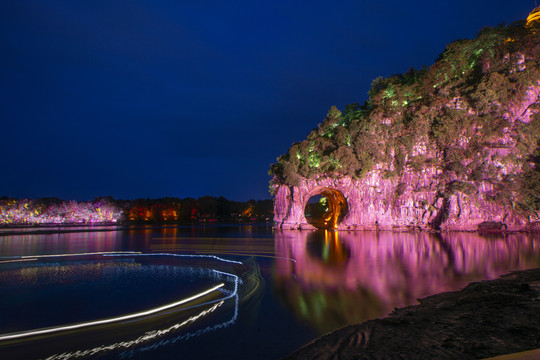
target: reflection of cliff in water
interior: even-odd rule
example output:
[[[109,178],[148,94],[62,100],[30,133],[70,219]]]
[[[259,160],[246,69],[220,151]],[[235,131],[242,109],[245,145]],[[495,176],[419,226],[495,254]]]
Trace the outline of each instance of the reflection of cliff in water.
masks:
[[[276,290],[287,304],[301,318],[311,323],[323,332],[348,324],[357,323],[389,314],[394,308],[416,304],[416,299],[442,292],[458,290],[470,282],[494,278],[513,270],[540,267],[540,236],[522,233],[482,236],[475,233],[450,233],[440,234],[418,233],[302,231],[281,231],[276,233],[276,253],[278,257],[274,280]]]

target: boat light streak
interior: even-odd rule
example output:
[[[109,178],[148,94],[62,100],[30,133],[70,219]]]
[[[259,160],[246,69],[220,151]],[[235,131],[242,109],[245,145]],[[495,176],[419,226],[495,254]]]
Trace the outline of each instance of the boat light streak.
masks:
[[[124,255],[128,255],[141,254],[141,252],[127,251],[120,251],[118,252],[98,252],[78,253],[56,254],[45,255],[23,256],[19,257],[22,259],[31,258],[41,258],[56,257],[77,256],[99,255],[104,255],[113,256],[113,254]]]
[[[12,260],[0,261],[0,265],[2,263],[8,263],[19,262],[23,262],[34,261],[38,259],[34,257],[31,258],[19,259]]]
[[[176,302],[145,311],[112,318],[105,319],[94,321],[71,325],[54,327],[34,330],[11,334],[0,335],[0,341],[50,333],[87,327],[92,326],[105,324],[127,320],[154,314],[164,310],[172,308],[191,301],[208,294],[224,286],[226,284],[222,283],[207,290]]]
[[[167,256],[181,257],[202,258],[212,258],[224,262],[236,264],[243,264],[243,263],[239,261],[229,260],[213,255],[193,255],[183,254],[161,253],[148,253],[150,254],[137,253],[137,256],[158,256],[162,255]],[[116,255],[114,253],[110,254],[103,255],[105,256],[131,256],[134,254],[125,254],[121,253]]]
[[[74,352],[58,354],[50,356],[45,360],[66,360],[72,358],[79,358],[94,355],[101,352],[122,349],[128,349],[163,336],[184,326],[195,321],[204,316],[213,312],[224,304],[227,299],[235,297],[234,314],[230,320],[192,332],[177,336],[171,339],[163,339],[150,345],[144,346],[137,349],[124,350],[120,355],[120,358],[131,358],[137,353],[151,350],[186,339],[197,336],[200,336],[212,331],[227,327],[235,323],[238,317],[239,309],[238,285],[240,281],[239,277],[236,275],[212,269],[212,271],[220,275],[234,278],[234,291],[224,298],[207,302],[199,306],[215,303],[214,305],[198,314],[191,317],[181,323],[175,324],[165,329],[150,331],[139,337],[133,340],[119,342],[109,345],[104,345],[85,350],[79,350]]]
[[[280,259],[289,260],[295,262],[296,262],[296,260],[291,258],[267,255],[258,254],[254,253],[245,253],[225,252],[219,252],[220,254],[227,255],[241,256],[252,257],[250,256],[257,257],[272,258],[276,259]],[[201,253],[205,252],[199,251],[197,252]]]
[[[120,348],[128,348],[164,335],[170,332],[178,329],[188,324],[196,321],[200,318],[208,314],[213,312],[225,302],[221,301],[209,308],[204,310],[200,313],[189,318],[181,323],[175,324],[166,329],[150,331],[139,337],[133,340],[120,342],[109,345],[104,345],[86,350],[81,350],[70,353],[65,353],[53,355],[45,359],[47,360],[66,360],[74,357],[79,358],[94,355],[100,352],[114,350]]]
[[[135,349],[128,350],[120,354],[120,358],[131,358],[137,353],[156,349],[169,344],[173,344],[179,341],[186,340],[193,337],[203,335],[212,331],[228,327],[236,322],[239,312],[239,304],[238,285],[240,280],[237,275],[222,272],[217,270],[213,270],[214,272],[228,276],[231,276],[235,278],[235,284],[234,291],[227,297],[223,300],[233,297],[235,298],[235,304],[234,313],[231,319],[222,323],[211,326],[189,333],[177,336],[171,339],[164,339],[158,342]]]

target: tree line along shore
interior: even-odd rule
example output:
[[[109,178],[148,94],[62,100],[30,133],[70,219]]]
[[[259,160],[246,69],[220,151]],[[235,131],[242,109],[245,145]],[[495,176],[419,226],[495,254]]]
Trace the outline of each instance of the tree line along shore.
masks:
[[[6,197],[0,198],[0,226],[4,227],[30,225],[65,224],[178,224],[208,222],[262,222],[271,221],[273,214],[273,200],[251,200],[243,202],[229,200],[222,197],[205,196],[197,199],[193,198],[173,198],[122,200],[117,200],[111,197],[100,197],[90,201],[63,200],[56,198],[26,199],[18,199]]]

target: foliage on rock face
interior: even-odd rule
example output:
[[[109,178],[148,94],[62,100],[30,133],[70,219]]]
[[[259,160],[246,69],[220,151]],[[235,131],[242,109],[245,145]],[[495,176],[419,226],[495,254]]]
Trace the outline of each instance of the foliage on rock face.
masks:
[[[522,122],[514,112],[532,87],[540,87],[540,31],[538,22],[529,28],[524,28],[524,22],[517,22],[510,25],[483,29],[473,40],[458,40],[449,45],[432,66],[416,70],[412,68],[404,74],[375,79],[368,93],[369,97],[364,105],[350,104],[341,112],[333,106],[324,121],[302,141],[295,144],[270,167],[272,178],[271,187],[280,184],[296,185],[301,178],[313,178],[320,175],[339,177],[361,178],[378,164],[385,178],[400,176],[404,170],[419,171],[429,167],[438,167],[449,178],[445,192],[462,191],[471,192],[480,181],[491,183],[495,189],[493,201],[508,202],[525,210],[540,210],[540,120],[538,114],[532,115],[530,123]],[[522,169],[511,174],[500,170],[507,163]],[[534,114],[540,111],[538,98],[529,110]],[[499,149],[511,149],[504,155]]]

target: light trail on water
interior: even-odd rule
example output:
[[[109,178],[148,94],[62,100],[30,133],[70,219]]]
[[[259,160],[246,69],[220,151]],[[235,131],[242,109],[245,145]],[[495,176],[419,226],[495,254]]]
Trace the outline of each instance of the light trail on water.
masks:
[[[31,258],[43,258],[58,257],[79,256],[99,255],[120,254],[127,254],[132,255],[137,254],[141,254],[141,252],[129,251],[120,251],[116,252],[99,252],[77,253],[73,253],[57,254],[39,255],[27,256],[23,256],[19,257],[22,259]]]
[[[206,305],[213,305],[208,308],[180,323],[175,324],[167,328],[147,332],[143,335],[131,341],[124,341],[109,345],[105,345],[82,351],[78,351],[53,355],[46,360],[61,360],[90,356],[105,351],[109,351],[122,348],[126,349],[155,339],[177,330],[213,312],[224,304],[227,299],[235,298],[234,314],[230,320],[190,333],[184,334],[168,340],[163,340],[148,346],[122,353],[120,357],[131,357],[137,352],[148,351],[164,345],[175,343],[184,339],[205,334],[209,332],[228,327],[236,322],[239,312],[239,300],[238,289],[241,281],[237,275],[213,269],[209,269],[217,275],[232,278],[234,282],[233,292],[222,289],[225,284],[221,283],[211,288],[187,298],[156,308],[137,313],[111,318],[77,324],[25,331],[17,333],[0,335],[0,341],[9,340],[76,329],[122,321],[131,320],[162,312],[180,305],[185,304],[218,290],[227,296],[221,298],[194,305],[186,309],[190,309]],[[166,256],[193,258],[208,258],[227,263],[238,264],[244,264],[239,261],[229,260],[213,255],[194,255],[163,253],[144,254],[139,252],[101,252],[97,253],[63,254],[53,255],[38,255],[31,258],[22,257],[10,261],[27,261],[58,256],[71,256],[100,255],[107,257]]]
[[[222,283],[202,292],[176,302],[141,312],[126,315],[122,316],[87,322],[84,323],[62,326],[32,330],[11,334],[6,334],[0,335],[0,341],[14,339],[51,333],[77,329],[99,325],[108,324],[142,317],[150,315],[175,307],[189,302],[206,295],[224,286],[226,284]]]
[[[119,342],[109,345],[103,345],[95,347],[91,349],[81,350],[67,353],[57,354],[47,357],[46,360],[67,360],[73,358],[79,358],[94,355],[101,352],[123,349],[128,349],[164,336],[185,326],[213,312],[224,304],[226,300],[230,299],[234,297],[235,301],[234,312],[232,318],[224,322],[195,331],[180,335],[174,338],[159,341],[147,346],[142,347],[138,349],[133,349],[125,351],[120,354],[120,358],[131,358],[137,353],[148,351],[194,337],[203,335],[212,331],[228,327],[236,322],[239,312],[239,301],[238,288],[240,281],[239,277],[236,275],[212,269],[213,272],[219,275],[223,275],[234,279],[234,288],[232,292],[225,297],[220,299],[204,303],[196,306],[214,304],[210,308],[206,309],[182,322],[173,325],[167,328],[147,332],[143,335],[133,340]]]
[[[220,302],[196,315],[189,318],[181,323],[175,324],[165,329],[151,331],[133,340],[120,342],[113,344],[99,346],[91,349],[83,350],[67,353],[57,354],[47,357],[46,360],[66,360],[72,358],[77,358],[89,356],[106,351],[111,351],[116,349],[133,347],[138,344],[152,340],[161,336],[163,336],[172,331],[178,330],[180,328],[194,322],[208,314],[213,312],[218,308],[223,305],[224,301],[220,301]]]
[[[268,255],[265,255],[253,253],[246,253],[226,252],[219,252],[219,254],[228,255],[238,256],[255,257],[278,259],[288,260],[294,262],[296,262],[296,260],[291,258]],[[205,253],[201,251],[197,252],[203,253]]]
[[[162,253],[158,253],[144,254],[140,253],[136,255],[139,256],[169,256],[178,257],[199,258],[211,258],[224,262],[229,263],[240,264],[244,264],[241,262],[232,260],[224,259],[214,255],[196,255],[180,254]],[[130,254],[120,254],[116,255],[110,254],[112,255],[103,255],[106,256],[130,256]]]
[[[38,259],[33,257],[34,258],[20,259],[12,260],[0,261],[0,264],[5,263],[23,262],[35,261]]]

